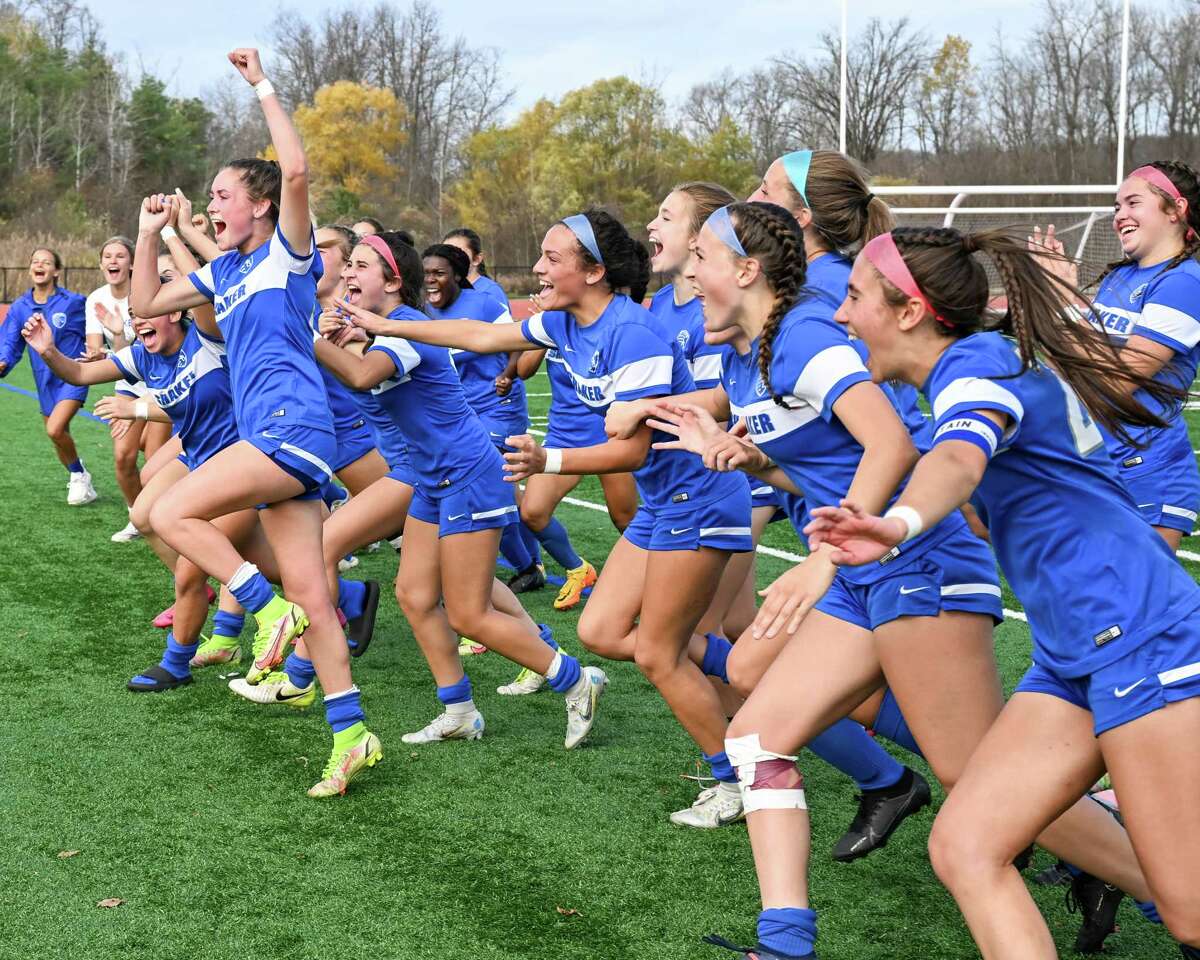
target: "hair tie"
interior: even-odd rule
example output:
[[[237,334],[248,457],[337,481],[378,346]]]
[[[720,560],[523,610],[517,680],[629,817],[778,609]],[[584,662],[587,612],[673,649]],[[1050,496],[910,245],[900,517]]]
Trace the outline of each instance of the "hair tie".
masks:
[[[707,220],[705,225],[731,250],[740,257],[747,257],[748,255],[738,237],[730,216],[730,208],[728,204],[713,212]]]
[[[1183,201],[1184,207],[1185,226],[1187,224],[1186,216],[1190,209],[1190,205],[1188,201],[1181,193],[1170,177],[1153,165],[1147,164],[1133,170],[1126,178],[1137,177],[1142,179],[1161,190],[1177,203]],[[1188,225],[1185,240],[1192,240],[1196,235],[1196,231]]]
[[[362,237],[359,242],[372,248],[384,261],[390,268],[394,276],[399,277],[400,272],[393,254],[386,242],[382,238],[373,234]]]
[[[811,208],[806,195],[807,180],[813,154],[812,150],[800,150],[788,153],[781,158],[784,169],[792,185],[797,191],[806,207]]]
[[[895,242],[893,235],[889,232],[875,237],[864,246],[861,254],[890,282],[909,297],[919,300],[930,314],[942,325],[948,329],[954,330],[954,324],[942,317],[933,307],[914,279]]]
[[[567,216],[561,222],[570,229],[580,243],[600,266],[605,264],[597,242],[592,225],[589,220],[583,213]]]
[[[870,203],[877,196],[872,192],[868,192],[864,197],[861,202],[864,208],[869,207]]]

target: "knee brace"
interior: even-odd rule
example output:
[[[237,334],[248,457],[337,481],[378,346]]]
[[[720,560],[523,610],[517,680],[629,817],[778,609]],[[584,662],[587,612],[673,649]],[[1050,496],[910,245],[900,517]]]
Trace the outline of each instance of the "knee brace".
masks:
[[[796,767],[797,757],[781,755],[767,751],[762,747],[758,733],[725,740],[725,752],[736,771],[746,814],[767,809],[807,809],[802,776]]]

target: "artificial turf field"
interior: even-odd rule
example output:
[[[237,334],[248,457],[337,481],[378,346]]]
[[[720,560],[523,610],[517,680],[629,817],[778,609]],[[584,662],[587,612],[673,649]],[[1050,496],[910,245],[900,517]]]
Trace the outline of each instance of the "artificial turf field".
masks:
[[[554,958],[683,960],[732,956],[699,943],[706,932],[752,943],[758,896],[744,825],[701,832],[672,827],[666,815],[692,802],[697,751],[633,664],[602,663],[612,681],[590,744],[569,754],[561,748],[566,712],[554,693],[508,699],[493,692],[518,669],[494,653],[466,660],[488,728],[484,741],[407,747],[399,737],[426,724],[438,710],[427,670],[403,618],[385,588],[374,645],[354,666],[371,728],[382,737],[386,760],[337,801],[309,801],[303,791],[319,777],[330,743],[319,705],[303,713],[259,707],[231,695],[211,667],[190,687],[159,695],[127,693],[126,679],[159,659],[164,637],[149,621],[171,598],[169,578],[145,545],[109,543],[126,518],[113,476],[107,427],[79,416],[72,432],[102,498],[83,509],[65,506],[66,476],[42,431],[34,398],[0,388],[0,489],[6,539],[0,558],[0,712],[4,733],[0,741],[0,960],[11,958]],[[886,849],[852,865],[834,864],[828,853],[856,809],[853,784],[808,754],[802,760],[813,823],[812,905],[821,912],[821,960],[881,960],[978,956],[953,903],[932,875],[924,845],[933,814],[926,810],[900,828]],[[1179,956],[1165,931],[1147,924],[1126,899],[1105,955],[1142,960]],[[598,566],[617,536],[604,513],[564,503],[559,513],[580,552]],[[1002,675],[1010,690],[1028,663],[1029,629],[1011,617],[995,632]],[[1065,957],[1079,923],[1064,907],[1064,888],[1033,887]],[[552,587],[521,599],[575,653],[577,612],[555,613]],[[362,557],[353,575],[391,582],[397,559],[389,548]],[[787,524],[774,524],[764,542],[780,551],[800,549]],[[543,374],[530,384],[532,411],[544,419],[548,387]],[[788,561],[760,554],[759,577],[764,585],[784,570]],[[24,362],[4,383],[29,392],[33,383]],[[599,485],[589,478],[574,495],[600,504]],[[997,804],[1020,803],[1017,783]],[[107,897],[125,901],[111,910],[96,905]],[[1039,850],[1035,870],[1052,861]]]

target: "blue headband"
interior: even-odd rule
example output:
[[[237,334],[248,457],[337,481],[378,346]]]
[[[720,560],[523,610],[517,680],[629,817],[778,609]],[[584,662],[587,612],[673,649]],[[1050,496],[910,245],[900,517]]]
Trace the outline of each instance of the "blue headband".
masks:
[[[802,150],[789,153],[781,158],[786,173],[790,181],[801,197],[806,207],[810,206],[806,194],[807,179],[812,158],[812,150]]]
[[[724,206],[713,212],[706,222],[706,226],[728,247],[739,256],[744,257],[748,256],[736,233],[730,217],[729,206]]]
[[[592,225],[586,216],[582,214],[574,214],[563,219],[562,223],[569,228],[581,244],[599,265],[605,265],[597,243]]]

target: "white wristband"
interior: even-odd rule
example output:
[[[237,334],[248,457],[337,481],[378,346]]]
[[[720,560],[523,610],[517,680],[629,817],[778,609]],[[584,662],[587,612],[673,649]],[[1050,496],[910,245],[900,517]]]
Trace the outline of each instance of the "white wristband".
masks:
[[[271,95],[275,94],[275,89],[269,79],[265,78],[252,86],[260,101]]]
[[[907,533],[903,542],[911,540],[920,534],[924,529],[922,517],[915,509],[905,506],[893,506],[884,515],[884,519],[895,518],[904,522],[907,528]]]
[[[546,462],[542,472],[548,474],[559,474],[561,471],[563,450],[559,448],[543,448],[546,455]]]
[[[148,420],[149,416],[149,412],[148,401],[144,400],[137,400],[134,405],[135,415],[136,419],[144,420]]]
[[[162,238],[164,241],[172,239],[177,237],[177,232],[175,228],[168,224],[162,228],[161,233]]]

